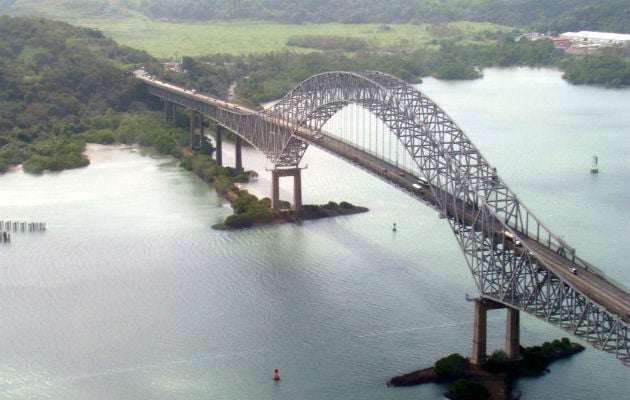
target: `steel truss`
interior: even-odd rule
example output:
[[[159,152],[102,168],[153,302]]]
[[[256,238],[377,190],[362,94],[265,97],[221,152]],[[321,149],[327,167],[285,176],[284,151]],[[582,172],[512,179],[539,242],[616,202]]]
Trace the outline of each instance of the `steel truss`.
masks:
[[[360,73],[346,72],[330,72],[314,76],[301,83],[271,109],[252,114],[229,111],[148,85],[149,92],[164,99],[199,111],[236,133],[260,150],[277,166],[298,165],[308,145],[296,136],[299,130],[321,131],[323,125],[338,111],[350,104],[358,104],[379,117],[409,153],[421,171],[422,179],[429,183],[434,202],[446,216],[462,250],[477,287],[482,296],[528,313],[581,337],[595,347],[614,354],[625,363],[630,363],[629,316],[613,304],[606,307],[599,301],[586,295],[584,289],[559,269],[575,266],[613,284],[601,271],[577,256],[575,250],[548,229],[529,209],[524,206],[463,132],[443,110],[425,95],[399,79],[379,72],[369,71]],[[522,246],[516,246],[509,236],[521,238]]]

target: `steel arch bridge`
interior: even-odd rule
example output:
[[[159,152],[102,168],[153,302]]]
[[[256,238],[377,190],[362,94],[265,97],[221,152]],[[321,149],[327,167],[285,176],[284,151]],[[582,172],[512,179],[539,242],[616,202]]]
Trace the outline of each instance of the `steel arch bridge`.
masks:
[[[354,143],[344,143],[331,139],[332,145],[323,145],[314,134],[322,132],[325,123],[346,106],[354,104],[368,110],[384,123],[418,168],[418,178],[425,182],[427,190],[424,199],[438,207],[449,223],[462,251],[481,297],[533,315],[584,339],[596,348],[611,353],[628,365],[630,361],[630,292],[621,285],[614,282],[593,266],[576,255],[576,251],[551,231],[524,205],[452,119],[436,104],[421,92],[399,79],[381,72],[368,71],[364,72],[328,72],[314,76],[302,82],[270,109],[257,112],[217,99],[149,78],[142,72],[135,75],[146,84],[149,93],[169,102],[181,105],[202,113],[233,132],[264,153],[277,168],[298,166],[309,144],[318,145],[373,172],[378,168],[378,163],[396,168],[388,159],[367,153]],[[401,183],[384,176],[391,183]]]

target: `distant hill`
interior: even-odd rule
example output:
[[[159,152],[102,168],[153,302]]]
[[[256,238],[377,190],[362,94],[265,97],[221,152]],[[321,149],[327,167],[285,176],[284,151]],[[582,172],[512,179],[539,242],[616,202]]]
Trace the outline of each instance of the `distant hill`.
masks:
[[[409,23],[442,22],[461,20],[486,21],[541,30],[596,30],[622,32],[630,32],[630,0],[402,0],[166,0],[0,0],[0,12],[21,15],[34,15],[57,16],[62,18],[79,17],[92,17],[97,18],[142,15],[155,19],[202,21],[207,20],[230,20],[239,19],[268,20],[288,23],[325,22],[359,23],[364,22],[391,23]]]
[[[130,9],[126,1],[116,0],[0,0],[0,13],[21,16],[57,17],[67,19],[79,17],[90,18],[103,18],[129,16],[134,15],[138,13]]]
[[[480,2],[468,11],[473,19],[481,19],[512,26],[522,26],[531,27],[539,30],[566,31],[588,30],[617,32],[622,33],[630,33],[630,0],[489,0]]]

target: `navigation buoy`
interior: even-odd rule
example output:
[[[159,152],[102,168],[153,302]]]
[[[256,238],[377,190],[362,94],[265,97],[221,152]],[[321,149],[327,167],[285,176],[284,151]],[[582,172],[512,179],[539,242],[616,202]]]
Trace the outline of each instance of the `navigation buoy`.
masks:
[[[272,377],[273,381],[280,381],[279,369],[274,369],[274,371]]]
[[[397,224],[395,223],[393,223],[392,231],[395,232],[397,231]]]
[[[593,163],[591,169],[591,174],[596,174],[599,172],[598,167],[598,157],[599,156],[595,155],[593,157]]]

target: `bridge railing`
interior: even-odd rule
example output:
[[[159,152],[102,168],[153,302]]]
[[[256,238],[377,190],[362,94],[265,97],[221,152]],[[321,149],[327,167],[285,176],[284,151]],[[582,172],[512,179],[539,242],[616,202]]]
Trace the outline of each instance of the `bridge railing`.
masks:
[[[510,221],[505,221],[512,229],[516,228],[514,233],[531,239],[553,251],[571,262],[572,265],[590,272],[630,293],[630,289],[627,284],[612,278],[603,271],[585,260],[577,256],[577,252],[575,248],[569,245],[561,238],[555,234],[543,223],[535,216],[532,211],[522,204],[519,204],[520,212],[525,214],[523,221],[520,221],[517,216],[515,224]]]

